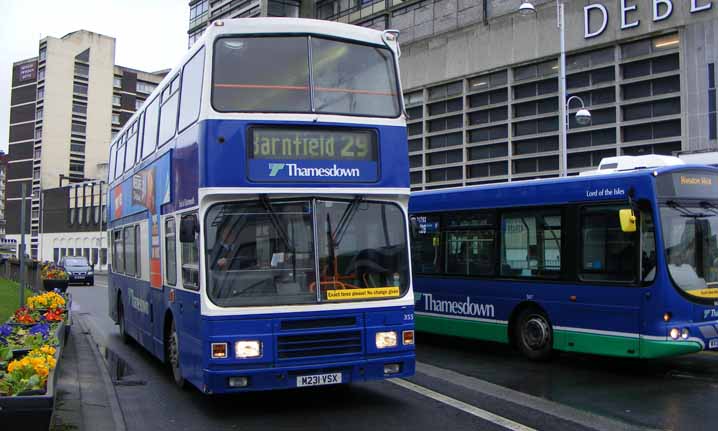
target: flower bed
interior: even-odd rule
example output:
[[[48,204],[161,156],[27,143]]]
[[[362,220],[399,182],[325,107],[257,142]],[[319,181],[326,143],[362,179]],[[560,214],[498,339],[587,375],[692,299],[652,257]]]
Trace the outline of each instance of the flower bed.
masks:
[[[44,290],[49,292],[57,290],[64,293],[67,288],[69,281],[69,275],[63,268],[58,266],[51,262],[50,263],[46,263],[41,266],[41,277]]]
[[[50,423],[54,406],[55,392],[55,382],[60,358],[70,320],[69,307],[69,297],[57,292],[49,292],[44,294],[28,298],[26,306],[18,309],[8,322],[0,326],[0,423],[17,426],[26,429],[47,429]]]

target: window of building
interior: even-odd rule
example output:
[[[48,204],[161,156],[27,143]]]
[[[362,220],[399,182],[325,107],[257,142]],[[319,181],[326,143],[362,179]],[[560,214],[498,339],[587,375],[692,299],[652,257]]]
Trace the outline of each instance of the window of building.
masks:
[[[681,120],[679,119],[653,123],[646,123],[622,127],[623,142],[629,142],[664,138],[668,137],[681,136]]]
[[[471,165],[467,165],[467,178],[478,178],[499,176],[508,175],[508,162],[504,161],[499,162],[486,163]]]
[[[413,139],[409,140],[408,144],[409,148],[409,152],[423,151],[423,142],[421,138],[417,138],[419,139]]]
[[[177,274],[176,259],[176,249],[175,226],[174,217],[165,218],[165,269],[166,267],[165,280],[166,284],[174,286],[176,283]]]
[[[44,87],[39,87],[37,90],[37,99],[40,100],[44,99]]]
[[[121,96],[117,94],[114,94],[112,98],[113,102],[113,106],[121,106]]]
[[[463,125],[463,115],[455,115],[457,116],[447,117],[441,118],[427,122],[429,132],[435,132],[453,129],[461,128]]]
[[[639,234],[635,232],[629,233],[623,232],[620,225],[619,212],[625,206],[611,206],[603,205],[597,206],[584,207],[581,212],[581,251],[580,278],[589,281],[600,281],[631,282],[636,280]]]
[[[547,157],[520,159],[513,160],[513,174],[521,174],[548,171],[557,171],[559,168],[559,161],[558,156],[545,156]]]
[[[429,88],[429,100],[435,100],[461,94],[463,90],[463,81],[460,81],[452,83]]]
[[[473,112],[469,114],[469,125],[480,125],[495,122],[503,121],[507,120],[508,116],[508,107],[504,106],[486,110]]]
[[[452,167],[450,168],[429,170],[426,172],[427,176],[427,182],[432,182],[447,181],[458,180],[462,179],[463,167]]]
[[[88,78],[89,76],[89,67],[87,64],[75,63],[74,66],[74,75],[79,77]]]
[[[410,136],[419,135],[423,133],[423,122],[419,122],[417,123],[412,123],[407,126],[407,132],[408,136]]]
[[[436,165],[463,162],[463,150],[453,150],[451,151],[430,153],[426,155],[427,159],[427,165],[431,166]]]
[[[167,87],[162,90],[161,97],[160,117],[159,128],[159,142],[162,146],[175,136],[177,125],[177,113],[179,93],[179,76],[176,76]]]
[[[423,91],[416,91],[414,92],[408,93],[404,95],[404,96],[405,105],[412,105],[419,104],[423,103],[424,99],[423,95]]]
[[[142,99],[136,98],[135,101],[135,110],[140,110],[143,104],[144,100]]]
[[[149,94],[157,87],[155,86],[157,85],[142,81],[137,81],[136,90],[136,91],[142,93]]]
[[[469,91],[482,91],[488,89],[499,87],[506,85],[508,81],[508,71],[506,70],[501,71],[469,79]]]
[[[119,76],[114,76],[113,79],[113,87],[116,88],[122,88],[122,78]]]
[[[72,109],[74,114],[79,114],[86,115],[87,113],[87,104],[79,102],[73,101],[72,105]]]
[[[558,136],[549,136],[547,137],[517,141],[513,141],[513,155],[523,155],[537,153],[556,151],[558,150]]]
[[[118,113],[113,113],[112,116],[112,124],[115,125],[119,125],[120,123],[120,114]]]
[[[43,116],[43,107],[38,107],[36,110],[35,118],[37,121],[41,121]]]
[[[478,129],[470,130],[468,138],[470,143],[477,142],[481,142],[502,139],[506,139],[508,136],[508,125],[504,124],[500,125]]]
[[[209,13],[208,12],[208,6],[209,0],[203,0],[191,6],[190,9],[189,27],[192,28],[202,23],[207,21]]]
[[[462,132],[443,135],[433,136],[428,139],[428,149],[434,149],[458,145],[462,145]]]
[[[438,115],[453,112],[460,111],[463,107],[463,101],[461,97],[454,99],[438,102],[428,105],[428,112],[430,116]]]
[[[503,214],[501,218],[501,231],[502,235],[501,248],[501,276],[510,277],[559,278],[561,270],[561,237],[562,217],[558,210],[533,210],[512,212]]]
[[[37,78],[38,81],[43,81],[45,78],[45,67],[38,69]]]
[[[74,134],[85,134],[86,132],[86,124],[83,122],[76,121],[72,121],[71,128],[71,132]]]
[[[73,92],[76,94],[83,95],[87,95],[88,93],[88,85],[86,84],[78,83],[74,83],[73,86]]]
[[[568,135],[567,146],[569,149],[612,144],[616,144],[616,132],[614,128],[597,130],[591,132],[571,133]]]
[[[470,148],[467,150],[468,160],[480,160],[500,157],[504,157],[508,156],[508,147],[506,143],[497,143],[499,144],[484,145]]]
[[[179,116],[179,131],[183,130],[196,121],[199,115],[201,94],[203,77],[204,57],[204,48],[201,48],[187,63],[183,69],[181,91],[182,96],[181,100]]]

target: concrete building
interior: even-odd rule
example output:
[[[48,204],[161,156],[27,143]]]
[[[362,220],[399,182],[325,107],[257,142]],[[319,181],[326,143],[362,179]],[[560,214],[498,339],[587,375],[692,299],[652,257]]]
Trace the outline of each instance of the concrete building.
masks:
[[[345,22],[380,29],[400,29],[402,84],[407,105],[412,188],[417,190],[560,175],[561,140],[559,130],[558,70],[559,34],[555,0],[535,0],[536,15],[524,16],[517,13],[522,0],[325,0],[300,3],[300,16]],[[565,2],[565,26],[568,96],[578,95],[592,112],[592,122],[582,127],[571,116],[567,138],[569,175],[595,167],[602,157],[620,155],[661,154],[718,147],[716,108],[716,63],[718,59],[718,0],[589,0]],[[250,3],[209,0],[204,21],[217,19],[209,12],[221,5]],[[573,102],[569,113],[574,114],[581,104]]]
[[[7,175],[8,155],[4,152],[0,150],[0,239],[5,239],[5,228],[6,224],[5,211],[5,196]]]
[[[188,45],[191,46],[201,35],[209,23],[218,19],[277,16],[282,17],[312,16],[313,3],[298,0],[189,0],[190,13],[188,33]]]
[[[109,144],[112,136],[124,123],[161,80],[167,72],[147,73],[114,65],[115,38],[81,30],[59,38],[47,37],[39,41],[37,57],[17,62],[13,66],[10,119],[8,177],[6,214],[8,222],[6,228],[8,238],[19,239],[21,214],[22,186],[26,186],[26,229],[29,254],[36,258],[41,247],[43,229],[41,215],[47,208],[42,199],[43,191],[60,187],[64,181],[77,182],[106,178]]]

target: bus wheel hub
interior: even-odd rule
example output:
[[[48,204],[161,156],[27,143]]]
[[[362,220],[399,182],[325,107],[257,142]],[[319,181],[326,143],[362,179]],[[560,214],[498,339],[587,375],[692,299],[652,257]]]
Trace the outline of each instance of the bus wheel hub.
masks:
[[[524,326],[523,336],[525,344],[532,349],[539,349],[544,347],[548,343],[550,336],[550,329],[547,322],[539,316],[533,316],[527,320]]]

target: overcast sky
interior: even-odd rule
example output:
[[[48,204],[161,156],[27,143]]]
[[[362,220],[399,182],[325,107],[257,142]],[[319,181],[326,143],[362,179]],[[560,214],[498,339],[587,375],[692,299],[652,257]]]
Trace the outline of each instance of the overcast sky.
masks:
[[[187,31],[189,13],[188,0],[0,0],[0,149],[8,151],[9,108],[12,62],[37,56],[39,39],[50,36],[59,38],[71,32],[83,29],[116,38],[115,64],[145,71],[153,71],[174,67],[187,48]]]

